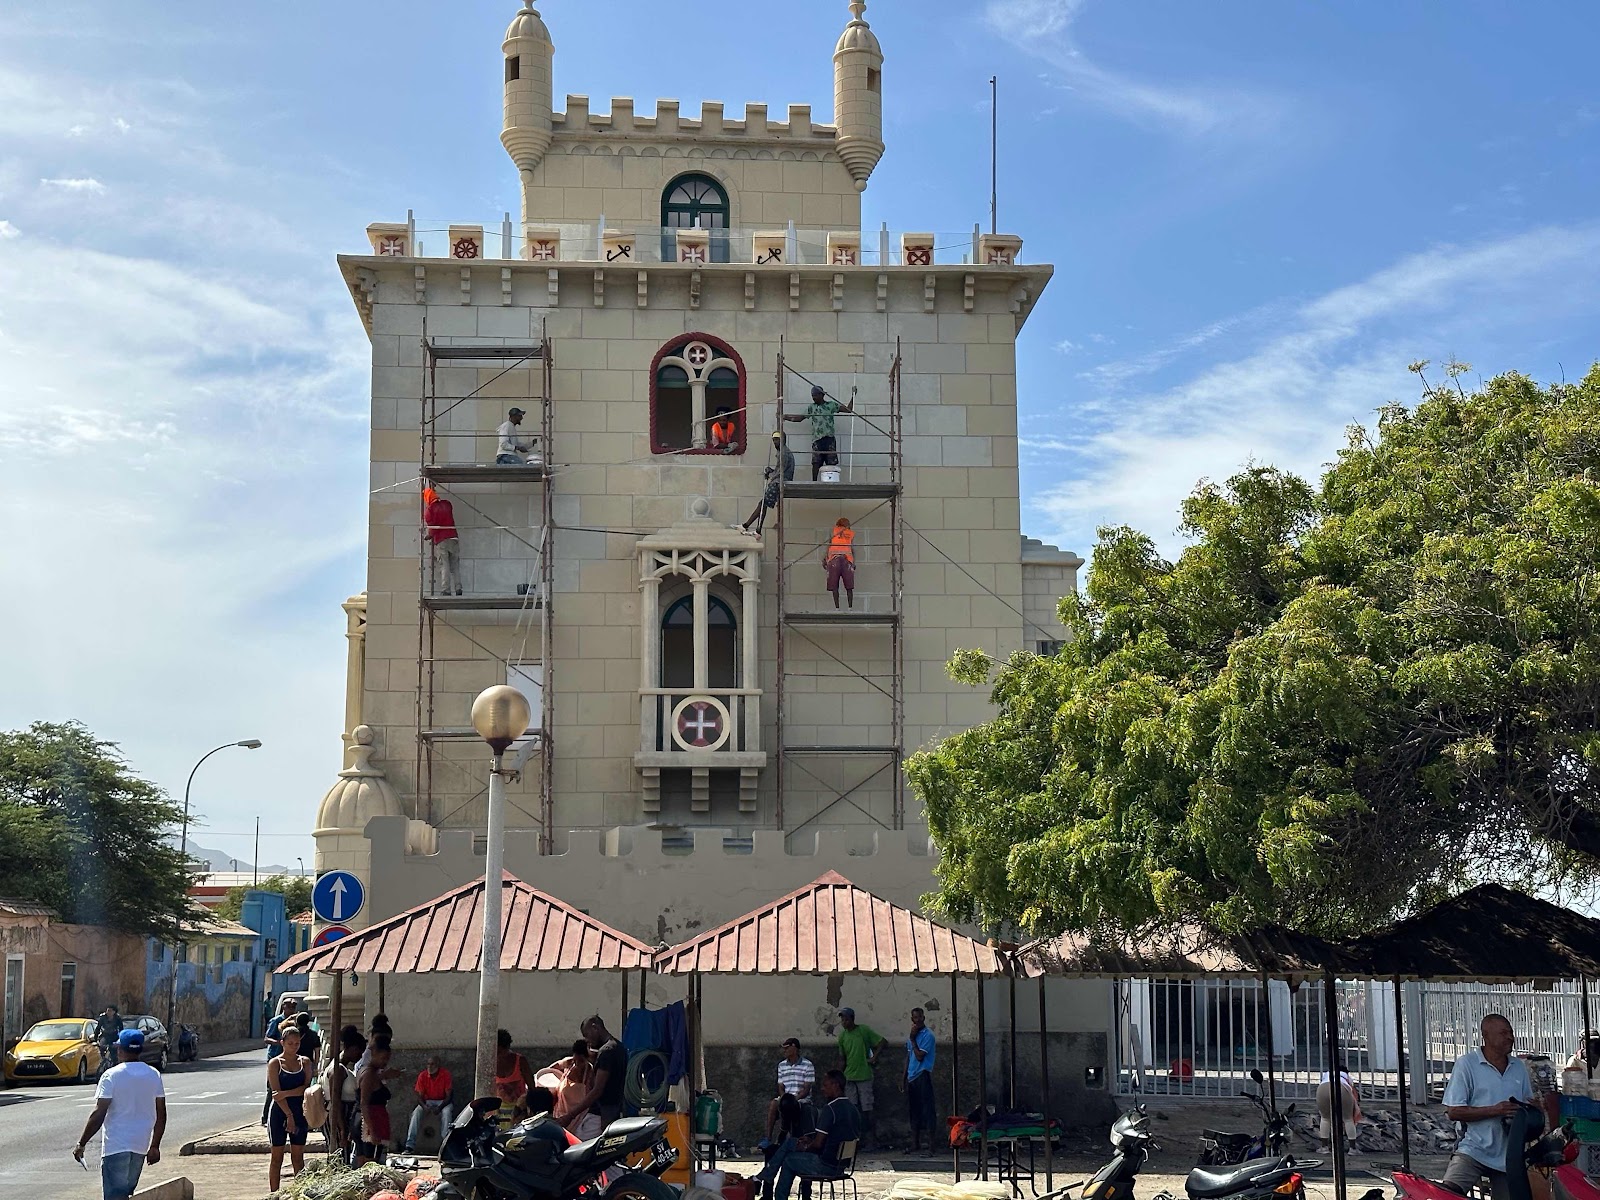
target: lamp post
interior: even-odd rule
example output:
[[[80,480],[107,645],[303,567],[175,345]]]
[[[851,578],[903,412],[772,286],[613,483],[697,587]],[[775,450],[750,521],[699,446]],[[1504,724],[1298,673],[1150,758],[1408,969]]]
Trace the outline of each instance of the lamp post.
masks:
[[[299,865],[299,874],[302,879],[305,875],[305,871],[303,857],[299,856],[296,856],[296,860]]]
[[[223,744],[207,752],[195,765],[190,772],[185,789],[184,812],[180,853],[187,859],[187,829],[189,821],[190,801],[190,790],[193,779],[200,766],[213,755],[225,749],[235,747],[250,749],[260,748],[263,743],[258,739],[248,739]]]
[[[481,942],[480,987],[474,1095],[492,1095],[495,1074],[500,1001],[500,961],[502,942],[502,889],[505,788],[502,758],[507,747],[528,731],[532,708],[521,692],[507,685],[496,685],[481,692],[471,705],[472,726],[491,748],[493,759],[488,791],[487,840]]]

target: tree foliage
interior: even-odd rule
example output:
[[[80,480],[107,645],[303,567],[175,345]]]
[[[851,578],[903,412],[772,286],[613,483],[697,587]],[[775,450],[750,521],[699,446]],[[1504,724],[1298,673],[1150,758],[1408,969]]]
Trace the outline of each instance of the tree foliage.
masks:
[[[192,875],[182,855],[168,840],[183,814],[161,789],[131,771],[115,744],[97,739],[81,723],[36,723],[25,731],[0,733],[0,894],[48,903],[67,921],[174,939],[178,926],[189,912],[188,890]]]
[[[311,908],[312,881],[302,876],[289,877],[282,874],[276,874],[251,885],[230,888],[214,910],[217,915],[231,921],[239,922],[246,893],[252,891],[274,892],[284,896],[287,915],[291,918]]]
[[[1417,406],[1382,408],[1375,435],[1356,427],[1318,487],[1268,467],[1250,466],[1221,486],[1203,482],[1181,506],[1186,548],[1168,563],[1148,536],[1125,527],[1101,528],[1084,594],[1061,602],[1072,641],[1053,659],[1018,653],[1001,665],[976,652],[960,652],[949,666],[956,679],[992,686],[997,717],[913,756],[907,767],[942,853],[935,905],[954,918],[1047,932],[1194,919],[1230,931],[1272,921],[1333,936],[1361,930],[1472,882],[1593,882],[1600,862],[1600,366],[1577,385],[1542,387],[1516,373],[1495,378],[1478,393],[1427,385]]]

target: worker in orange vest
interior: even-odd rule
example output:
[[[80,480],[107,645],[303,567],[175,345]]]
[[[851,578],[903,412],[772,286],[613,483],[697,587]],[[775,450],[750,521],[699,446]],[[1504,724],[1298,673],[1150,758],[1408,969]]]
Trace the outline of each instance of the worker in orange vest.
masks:
[[[848,518],[840,517],[832,529],[824,563],[827,574],[827,588],[833,597],[836,609],[840,607],[839,588],[842,583],[846,591],[849,607],[853,607],[853,597],[855,578],[855,563],[852,545],[855,533]]]
[[[710,427],[710,445],[712,449],[721,451],[726,454],[736,453],[736,443],[737,429],[735,421],[728,407],[722,407],[717,410]]]

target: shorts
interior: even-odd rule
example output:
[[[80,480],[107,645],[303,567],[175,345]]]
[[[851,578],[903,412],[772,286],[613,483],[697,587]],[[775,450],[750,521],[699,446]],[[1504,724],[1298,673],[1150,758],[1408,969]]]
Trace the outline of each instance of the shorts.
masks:
[[[855,583],[855,565],[841,554],[827,560],[827,590],[836,594],[842,582],[847,591],[853,592]]]
[[[872,1079],[858,1081],[847,1081],[844,1094],[855,1106],[863,1114],[872,1112],[874,1108],[874,1088]]]
[[[1465,1195],[1478,1185],[1482,1179],[1488,1178],[1493,1200],[1509,1200],[1510,1195],[1506,1172],[1489,1168],[1467,1155],[1458,1152],[1453,1154],[1444,1173],[1440,1178],[1440,1182]]]
[[[837,465],[839,461],[835,436],[831,435],[814,439],[813,444],[813,468],[819,468],[826,465]]]
[[[1316,1099],[1319,1115],[1319,1138],[1324,1142],[1331,1142],[1334,1130],[1332,1085],[1326,1081],[1318,1085]],[[1345,1087],[1340,1099],[1342,1120],[1347,1144],[1353,1141],[1357,1134],[1357,1125],[1354,1115],[1357,1110],[1357,1104],[1350,1088]]]
[[[288,1100],[288,1104],[295,1114],[295,1120],[292,1128],[281,1107],[274,1101],[269,1114],[268,1126],[270,1143],[272,1147],[296,1146],[305,1146],[309,1130],[304,1115],[301,1097],[295,1097]]]

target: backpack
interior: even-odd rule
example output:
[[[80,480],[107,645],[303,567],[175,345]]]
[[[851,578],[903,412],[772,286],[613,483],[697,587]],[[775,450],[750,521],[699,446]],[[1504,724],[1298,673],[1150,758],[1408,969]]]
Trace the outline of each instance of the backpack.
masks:
[[[303,1112],[309,1129],[322,1129],[326,1124],[329,1116],[324,1079],[320,1077],[308,1087],[303,1094]]]

